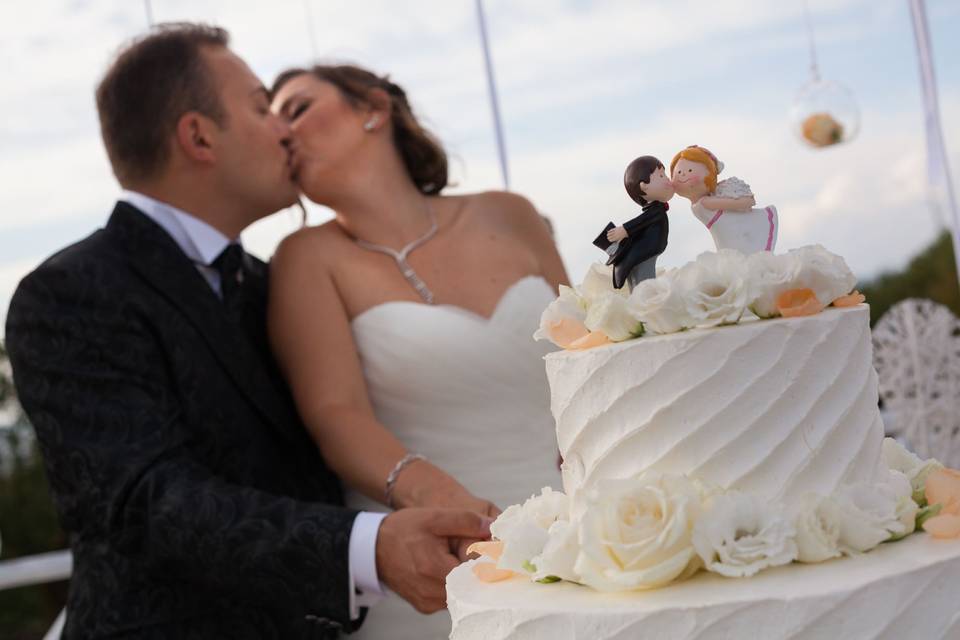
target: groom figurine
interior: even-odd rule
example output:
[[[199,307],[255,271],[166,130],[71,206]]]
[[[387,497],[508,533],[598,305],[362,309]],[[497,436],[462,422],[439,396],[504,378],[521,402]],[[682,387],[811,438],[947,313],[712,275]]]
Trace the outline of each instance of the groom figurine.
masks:
[[[103,140],[115,174],[124,190],[105,228],[52,256],[21,282],[9,308],[6,338],[19,396],[38,434],[61,523],[68,534],[74,560],[64,638],[333,638],[360,625],[363,604],[385,584],[425,613],[444,607],[444,575],[459,562],[453,553],[462,539],[487,537],[489,524],[479,515],[459,510],[406,509],[384,516],[343,509],[339,481],[326,466],[304,428],[266,345],[265,320],[267,266],[244,252],[237,239],[246,225],[294,203],[298,194],[288,166],[288,124],[269,112],[267,92],[243,61],[230,51],[225,30],[183,23],[159,28],[122,50],[96,91]]]
[[[607,252],[610,257],[607,263],[613,265],[613,287],[619,290],[627,283],[631,291],[643,280],[656,277],[656,258],[666,250],[669,228],[667,213],[669,206],[668,202],[675,194],[671,180],[666,175],[664,166],[655,156],[641,156],[632,161],[625,170],[624,185],[629,197],[642,206],[641,214],[618,227],[610,223],[592,243]]]

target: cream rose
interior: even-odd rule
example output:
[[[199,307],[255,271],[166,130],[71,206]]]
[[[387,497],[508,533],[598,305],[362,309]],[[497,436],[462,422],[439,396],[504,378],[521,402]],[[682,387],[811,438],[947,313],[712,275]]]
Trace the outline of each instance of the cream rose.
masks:
[[[883,542],[909,534],[914,530],[917,508],[911,497],[912,490],[909,482],[903,474],[891,470],[890,476],[883,481],[874,483],[860,483],[844,486],[822,504],[821,512],[828,521],[835,523],[839,530],[838,544],[841,551],[848,555],[869,551]]]
[[[569,519],[569,500],[564,493],[555,491],[548,487],[544,487],[539,495],[532,496],[521,505],[511,505],[491,524],[490,529],[493,538],[504,543],[502,553],[497,562],[497,568],[520,572],[531,573],[531,560],[542,553],[549,538],[548,531],[556,521]]]
[[[688,314],[679,287],[674,285],[675,273],[667,272],[657,277],[640,282],[632,292],[626,303],[632,312],[643,324],[645,332],[653,334],[669,334],[693,327],[696,323]]]
[[[825,514],[822,507],[826,498],[812,493],[804,496],[801,500],[794,519],[798,552],[797,560],[806,563],[817,563],[841,555],[839,546],[840,530],[838,524]]]
[[[945,467],[935,459],[923,460],[899,444],[895,439],[887,437],[883,440],[882,452],[884,460],[888,468],[903,473],[911,483],[913,500],[919,504],[925,501],[924,495],[926,480],[929,474]]]
[[[548,340],[565,349],[573,340],[586,334],[588,330],[584,324],[586,317],[585,303],[579,294],[573,289],[560,284],[558,298],[551,302],[541,314],[540,326],[533,336],[535,340]]]
[[[588,492],[586,510],[579,523],[578,536],[580,550],[575,565],[575,571],[581,582],[601,591],[621,591],[659,587],[692,574],[699,568],[699,561],[692,546],[692,529],[700,509],[700,492],[696,485],[684,477],[647,473],[637,478],[602,481]]]
[[[743,577],[750,576],[768,567],[787,564],[796,559],[798,553],[793,525],[780,510],[749,494],[733,492],[713,498],[707,510],[698,521],[693,531],[693,543],[707,570],[729,577]]]
[[[776,254],[766,251],[762,251],[749,255],[746,260],[747,278],[749,294],[748,308],[760,318],[770,318],[780,315],[776,304],[777,296],[787,290],[797,288],[796,282],[800,269],[800,259],[794,254]]]
[[[613,342],[625,341],[643,334],[643,326],[640,321],[628,306],[626,298],[615,293],[608,292],[591,302],[584,324],[591,331],[599,331],[603,333]]]
[[[686,312],[697,327],[711,327],[738,322],[746,309],[748,301],[748,291],[746,279],[745,257],[739,252],[728,248],[715,253],[703,253],[693,262],[689,263],[678,270],[675,276],[674,285],[678,287],[678,292],[684,301]]]
[[[531,565],[535,570],[532,577],[535,580],[550,581],[556,578],[571,581],[580,581],[574,569],[579,550],[578,529],[576,524],[568,520],[557,519],[549,528],[547,541],[540,554],[531,559]]]
[[[828,251],[820,245],[811,245],[790,251],[787,255],[794,255],[799,262],[799,270],[797,274],[795,288],[808,288],[812,290],[820,302],[824,305],[829,305],[836,299],[849,294],[855,285],[857,280],[843,258]]]
[[[578,294],[582,297],[587,309],[596,301],[602,298],[609,293],[625,297],[629,294],[626,288],[618,289],[613,288],[612,271],[612,266],[605,265],[601,263],[593,263],[587,273],[581,285],[577,288]]]

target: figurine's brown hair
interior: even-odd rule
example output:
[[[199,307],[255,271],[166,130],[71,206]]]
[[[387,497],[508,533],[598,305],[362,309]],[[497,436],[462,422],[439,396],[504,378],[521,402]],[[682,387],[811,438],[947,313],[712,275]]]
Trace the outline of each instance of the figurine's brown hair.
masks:
[[[430,195],[439,193],[448,183],[448,163],[446,153],[437,139],[419,123],[413,112],[403,89],[385,77],[379,76],[356,65],[315,65],[309,69],[297,68],[286,70],[277,77],[269,93],[274,97],[281,87],[293,78],[305,74],[310,74],[337,87],[343,96],[354,106],[370,104],[370,90],[379,88],[387,93],[391,101],[391,117],[394,143],[399,151],[410,178],[421,192]]]
[[[657,169],[663,169],[664,166],[660,160],[652,156],[642,156],[633,160],[627,167],[624,174],[624,185],[629,195],[634,201],[643,206],[647,206],[646,194],[643,189],[642,183],[649,184],[651,176]]]
[[[203,57],[203,47],[227,47],[229,42],[228,32],[219,27],[187,23],[168,23],[156,27],[146,34],[131,41],[117,56],[96,89],[96,102],[102,138],[114,173],[121,185],[153,176],[165,166],[170,154],[170,140],[182,115],[189,111],[196,111],[208,117],[221,127],[226,125],[227,116],[214,78]]]
[[[681,158],[696,162],[706,166],[708,170],[708,175],[703,179],[710,192],[715,191],[717,186],[718,167],[714,155],[704,148],[696,145],[692,145],[682,150],[675,155],[670,164],[670,169],[671,177],[677,163]]]

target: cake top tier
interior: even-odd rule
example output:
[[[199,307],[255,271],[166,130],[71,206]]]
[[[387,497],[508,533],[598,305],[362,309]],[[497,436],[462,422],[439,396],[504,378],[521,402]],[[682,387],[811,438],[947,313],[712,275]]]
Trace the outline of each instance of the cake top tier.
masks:
[[[543,311],[540,327],[534,338],[550,340],[564,349],[584,349],[646,336],[670,334],[697,328],[709,328],[738,323],[747,318],[799,317],[816,314],[828,306],[851,306],[863,302],[863,296],[852,290],[857,280],[843,259],[817,244],[780,254],[761,252],[747,256],[733,249],[705,253],[681,268],[659,271],[656,278],[644,280],[631,292],[615,288],[610,267],[595,264],[578,287],[560,287],[559,297]]]

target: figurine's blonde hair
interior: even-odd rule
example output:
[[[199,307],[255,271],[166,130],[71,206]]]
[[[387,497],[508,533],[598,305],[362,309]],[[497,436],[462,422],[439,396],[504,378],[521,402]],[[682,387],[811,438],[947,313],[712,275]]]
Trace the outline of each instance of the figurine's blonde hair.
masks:
[[[717,186],[717,179],[720,168],[715,156],[708,149],[695,145],[691,145],[677,153],[672,160],[670,164],[670,172],[672,176],[677,163],[681,158],[704,165],[708,170],[708,174],[704,177],[704,182],[711,193],[715,191]]]

